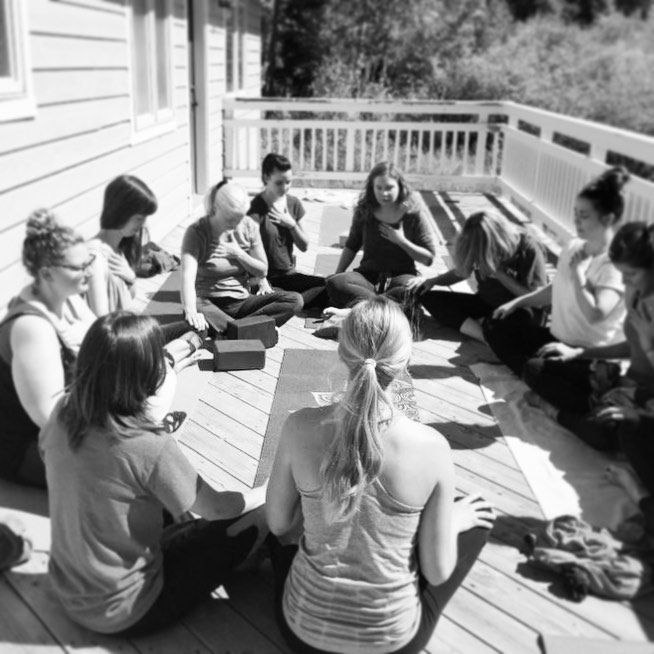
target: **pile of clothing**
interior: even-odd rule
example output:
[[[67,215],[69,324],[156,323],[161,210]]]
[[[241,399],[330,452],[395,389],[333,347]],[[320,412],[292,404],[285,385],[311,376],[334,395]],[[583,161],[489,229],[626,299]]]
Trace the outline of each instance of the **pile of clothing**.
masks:
[[[581,601],[590,593],[603,597],[620,600],[631,599],[654,590],[652,582],[652,565],[654,558],[652,543],[646,536],[643,529],[634,529],[632,525],[627,525],[613,533],[607,529],[594,527],[575,516],[566,515],[557,517],[542,528],[531,531],[524,536],[525,546],[523,550],[530,564],[557,572],[563,579],[564,588],[569,597],[575,601]]]

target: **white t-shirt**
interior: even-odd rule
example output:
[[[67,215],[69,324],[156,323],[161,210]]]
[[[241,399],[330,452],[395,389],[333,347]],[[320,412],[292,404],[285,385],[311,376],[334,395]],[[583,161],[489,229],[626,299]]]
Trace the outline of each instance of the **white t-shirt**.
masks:
[[[593,347],[616,343],[624,340],[623,325],[626,313],[624,302],[624,287],[620,273],[611,262],[606,252],[583,261],[580,265],[586,276],[586,289],[594,295],[601,288],[613,289],[622,295],[621,300],[605,319],[592,324],[583,314],[574,290],[574,283],[570,265],[571,257],[584,246],[585,241],[573,238],[562,251],[558,261],[557,270],[552,285],[552,316],[550,331],[561,342],[578,347]]]

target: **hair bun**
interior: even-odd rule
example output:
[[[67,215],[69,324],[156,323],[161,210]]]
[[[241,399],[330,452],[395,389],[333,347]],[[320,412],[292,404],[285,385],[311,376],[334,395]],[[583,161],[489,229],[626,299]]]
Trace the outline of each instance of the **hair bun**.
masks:
[[[26,230],[26,234],[27,238],[32,238],[46,236],[50,235],[58,226],[58,222],[56,216],[50,209],[45,208],[41,208],[32,212],[27,219]]]
[[[627,169],[624,166],[620,165],[611,168],[598,177],[597,181],[599,185],[603,186],[608,192],[620,193],[625,184],[628,182],[631,176]]]

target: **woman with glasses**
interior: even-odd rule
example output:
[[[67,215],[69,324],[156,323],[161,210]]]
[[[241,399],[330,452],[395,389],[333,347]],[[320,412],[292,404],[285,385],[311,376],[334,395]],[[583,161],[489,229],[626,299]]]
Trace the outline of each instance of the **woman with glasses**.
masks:
[[[45,487],[44,469],[37,447],[38,432],[50,415],[59,395],[68,381],[72,366],[83,338],[95,317],[80,295],[87,291],[90,271],[94,258],[83,238],[69,227],[61,225],[49,210],[41,209],[31,214],[27,222],[27,231],[23,246],[22,260],[33,281],[10,302],[8,312],[0,324],[0,413],[3,429],[0,445],[0,476],[16,482]]]

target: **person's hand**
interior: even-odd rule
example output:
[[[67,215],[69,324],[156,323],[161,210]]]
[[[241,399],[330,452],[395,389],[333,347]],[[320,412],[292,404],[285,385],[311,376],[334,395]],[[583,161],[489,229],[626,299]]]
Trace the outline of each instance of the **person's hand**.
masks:
[[[518,307],[518,299],[508,302],[495,309],[492,315],[493,319],[501,319],[505,318],[514,312]]]
[[[578,357],[583,352],[583,348],[576,348],[557,342],[551,342],[541,347],[537,352],[537,356],[560,361],[568,361]]]
[[[409,294],[415,296],[420,296],[432,289],[435,284],[434,283],[433,278],[425,278],[416,276],[409,279],[406,285],[406,289]]]
[[[380,222],[379,225],[379,230],[382,237],[387,240],[395,244],[400,245],[405,239],[403,232],[401,228],[402,227],[396,228],[386,223]]]
[[[204,315],[196,310],[184,310],[184,317],[188,324],[197,331],[202,331],[209,328],[208,323]]]
[[[256,295],[266,295],[274,293],[274,289],[271,286],[266,278],[260,279]]]
[[[282,210],[273,206],[270,210],[268,215],[269,215],[270,222],[278,226],[284,227],[288,229],[292,229],[296,227],[296,222],[288,212],[289,211],[285,208]]]
[[[637,422],[640,417],[639,411],[633,407],[619,406],[611,406],[602,409],[595,414],[595,418],[602,422],[607,422],[611,421],[624,422],[626,421]]]
[[[214,251],[215,256],[227,258],[233,258],[238,259],[244,255],[245,253],[236,240],[233,231],[227,233],[225,241],[217,246]]]
[[[179,359],[175,359],[175,363],[173,369],[177,373],[181,372],[184,369],[195,364],[202,358],[202,354],[201,350],[197,350]]]
[[[570,269],[573,275],[579,282],[582,287],[585,285],[586,281],[585,272],[582,271],[581,264],[591,257],[586,251],[585,246],[578,249],[571,257],[569,263]]]
[[[480,495],[482,494],[476,493],[460,499],[454,503],[453,517],[455,529],[459,533],[463,532],[476,527],[480,527],[488,529],[492,529],[495,519],[495,514],[493,506]]]

